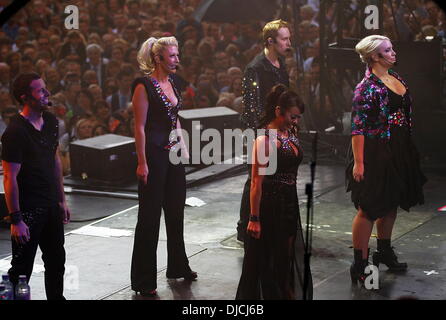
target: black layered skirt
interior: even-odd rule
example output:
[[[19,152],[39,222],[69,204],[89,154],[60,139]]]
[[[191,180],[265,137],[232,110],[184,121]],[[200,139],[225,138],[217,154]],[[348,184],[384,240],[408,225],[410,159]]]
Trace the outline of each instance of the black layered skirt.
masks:
[[[247,235],[245,242],[245,251],[242,272],[236,296],[236,300],[257,300],[261,299],[270,300],[300,300],[304,298],[304,282],[305,272],[304,257],[305,245],[300,217],[296,186],[277,183],[269,183],[266,177],[263,184],[260,211],[261,237],[257,239]],[[308,286],[305,293],[307,300],[313,299],[313,286],[311,274],[308,267],[307,279]]]
[[[360,182],[356,182],[353,178],[353,172],[354,160],[351,145],[349,152],[346,170],[346,188],[347,192],[351,191],[351,199],[357,209],[361,208],[370,219],[374,220],[383,217],[399,207],[406,211],[415,205],[424,203],[423,186],[427,180],[421,170],[419,154],[406,127],[391,126],[391,139],[387,141],[383,139],[364,137],[364,179]]]

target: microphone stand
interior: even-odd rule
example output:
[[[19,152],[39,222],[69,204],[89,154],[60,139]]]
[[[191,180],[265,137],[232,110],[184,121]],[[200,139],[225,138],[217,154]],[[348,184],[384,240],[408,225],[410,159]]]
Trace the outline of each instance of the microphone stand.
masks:
[[[312,249],[312,238],[313,218],[314,214],[313,195],[314,188],[315,174],[317,155],[317,149],[318,131],[310,131],[310,133],[314,133],[314,136],[312,144],[312,158],[310,164],[311,178],[311,182],[306,184],[307,204],[306,234],[305,244],[304,265],[304,277],[303,296],[303,300],[308,300],[307,294],[310,281],[311,272],[310,269],[310,260]]]

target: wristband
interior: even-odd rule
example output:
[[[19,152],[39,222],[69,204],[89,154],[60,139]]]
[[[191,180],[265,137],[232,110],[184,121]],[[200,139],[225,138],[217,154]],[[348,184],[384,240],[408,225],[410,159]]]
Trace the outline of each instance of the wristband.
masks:
[[[249,221],[254,222],[259,222],[259,216],[257,215],[252,215],[252,213],[249,217]]]
[[[21,220],[22,222],[22,215],[21,211],[16,211],[9,214],[5,217],[4,216],[4,221],[11,224],[18,224]]]

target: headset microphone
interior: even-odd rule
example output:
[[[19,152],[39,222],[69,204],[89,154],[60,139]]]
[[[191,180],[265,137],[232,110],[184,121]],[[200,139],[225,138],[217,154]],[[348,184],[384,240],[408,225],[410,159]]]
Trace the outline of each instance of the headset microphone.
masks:
[[[391,62],[387,59],[380,53],[378,53],[378,56],[383,59],[388,63],[394,66],[398,65],[397,64],[397,61],[393,62]]]

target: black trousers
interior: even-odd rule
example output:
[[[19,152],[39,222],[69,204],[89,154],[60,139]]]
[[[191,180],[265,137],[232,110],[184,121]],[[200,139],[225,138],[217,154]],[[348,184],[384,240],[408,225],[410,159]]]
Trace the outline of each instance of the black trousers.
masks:
[[[239,220],[237,224],[237,239],[244,242],[245,241],[247,226],[249,221],[250,209],[250,195],[251,179],[251,175],[252,165],[248,163],[248,177],[245,183],[243,191],[242,196],[240,207],[240,216]]]
[[[44,263],[45,271],[44,275],[46,296],[48,300],[64,300],[63,291],[63,281],[65,269],[64,230],[62,213],[57,205],[50,208],[38,208],[22,211],[23,220],[29,229],[30,235],[30,240],[25,244],[19,244],[12,240],[12,259],[11,263],[12,267],[8,271],[11,281],[15,286],[18,282],[19,275],[26,275],[29,282],[38,245],[42,252],[42,259]]]
[[[166,276],[170,278],[177,278],[190,272],[189,262],[186,254],[183,234],[184,224],[184,209],[186,194],[185,170],[183,164],[173,165],[169,160],[169,152],[155,147],[148,152],[148,167],[149,171],[147,185],[140,183],[138,188],[139,200],[138,220],[136,225],[131,269],[131,288],[136,291],[145,290],[152,290],[157,288],[157,248],[159,236],[161,210],[163,208],[166,226],[168,259]]]

